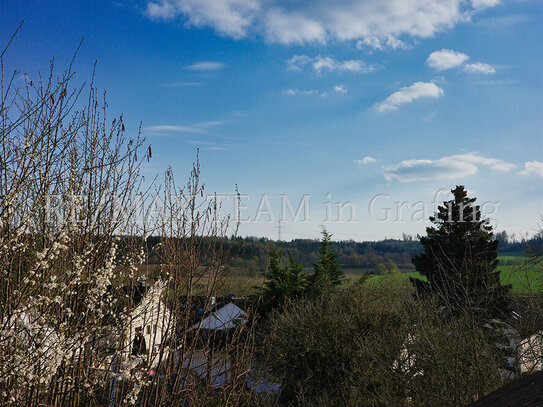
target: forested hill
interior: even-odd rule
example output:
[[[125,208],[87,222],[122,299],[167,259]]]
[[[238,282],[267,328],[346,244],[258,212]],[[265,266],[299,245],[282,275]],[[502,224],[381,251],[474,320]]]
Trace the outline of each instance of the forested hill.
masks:
[[[359,269],[363,271],[371,271],[376,268],[395,269],[402,271],[412,271],[411,259],[421,251],[421,246],[417,238],[405,235],[403,239],[388,239],[380,241],[359,242],[351,241],[339,241],[334,243],[334,248],[338,256],[339,263],[346,269]],[[231,258],[230,264],[233,269],[245,273],[258,273],[264,271],[267,267],[269,246],[274,246],[281,249],[286,253],[291,252],[296,261],[307,267],[311,267],[317,262],[320,244],[319,240],[303,239],[296,239],[288,242],[282,241],[275,241],[264,238],[251,237],[243,238],[238,237],[223,240],[224,247],[230,252]],[[506,232],[496,233],[496,238],[500,241],[499,252],[503,255],[519,255],[528,250],[541,250],[543,246],[543,237],[541,233],[530,239],[516,240],[508,236]],[[151,249],[159,242],[159,237],[151,237],[148,242],[151,250],[149,259],[151,263],[160,263],[159,255]]]
[[[380,264],[397,265],[400,269],[411,268],[411,258],[420,252],[421,247],[418,241],[410,240],[398,240],[388,239],[383,241],[371,242],[364,242],[344,241],[334,242],[334,248],[338,256],[339,263],[345,268],[353,268],[372,269]],[[320,240],[296,239],[289,242],[280,242],[254,238],[238,239],[235,243],[240,243],[239,249],[232,251],[239,254],[233,263],[244,269],[248,266],[247,260],[260,268],[266,265],[267,257],[266,253],[271,244],[285,252],[292,253],[296,261],[307,267],[313,266],[318,260],[320,245]],[[263,256],[265,261],[261,262]]]

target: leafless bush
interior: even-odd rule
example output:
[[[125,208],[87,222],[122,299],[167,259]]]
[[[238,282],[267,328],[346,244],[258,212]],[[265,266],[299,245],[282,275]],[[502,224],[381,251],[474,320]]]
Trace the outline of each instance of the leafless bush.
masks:
[[[8,76],[4,71],[5,50],[1,55],[0,112],[0,327],[0,404],[25,405],[147,405],[198,404],[215,397],[228,404],[241,400],[244,381],[252,348],[252,335],[242,325],[230,331],[222,346],[217,346],[212,335],[187,334],[192,315],[191,301],[198,293],[210,302],[225,275],[226,253],[220,242],[231,229],[228,218],[221,218],[215,201],[203,199],[198,161],[184,190],[176,190],[171,172],[167,172],[164,186],[154,188],[162,193],[164,205],[160,215],[137,219],[138,205],[149,201],[151,189],[143,190],[139,171],[142,161],[150,159],[151,151],[139,134],[127,139],[122,117],[109,121],[105,102],[91,83],[87,101],[82,100],[83,87],[73,88],[74,74],[70,67],[57,78],[53,62],[47,76],[39,75],[36,81],[26,78],[23,87],[16,87],[18,73]],[[159,279],[138,285],[138,278],[146,276],[141,267],[147,260],[146,238],[150,233],[160,234],[163,254]],[[133,337],[143,319],[154,333],[161,329],[161,338],[146,352],[135,352]],[[219,385],[213,382],[212,366],[222,363],[228,368]],[[204,361],[194,370],[193,355]],[[145,297],[137,303],[134,299],[137,293]]]

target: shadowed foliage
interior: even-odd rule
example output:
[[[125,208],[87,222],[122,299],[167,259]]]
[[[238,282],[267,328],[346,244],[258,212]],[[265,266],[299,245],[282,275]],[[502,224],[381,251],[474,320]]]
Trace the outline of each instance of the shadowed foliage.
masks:
[[[452,192],[453,198],[439,206],[437,214],[429,219],[435,225],[426,229],[427,236],[420,238],[424,251],[413,259],[416,271],[427,278],[427,282],[415,279],[411,279],[420,295],[432,293],[445,305],[454,312],[469,308],[479,311],[487,316],[501,316],[508,308],[508,293],[510,286],[501,286],[498,268],[498,241],[494,239],[491,227],[488,220],[482,218],[480,207],[474,204],[476,199],[467,197],[467,192],[463,186],[457,186]]]

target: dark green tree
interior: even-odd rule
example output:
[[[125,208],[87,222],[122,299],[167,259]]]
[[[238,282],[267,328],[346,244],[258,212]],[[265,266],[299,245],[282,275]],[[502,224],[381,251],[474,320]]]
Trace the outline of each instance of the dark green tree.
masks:
[[[297,263],[291,253],[289,253],[287,263],[283,266],[283,252],[271,246],[269,257],[270,263],[263,290],[263,311],[267,312],[272,309],[282,307],[288,299],[300,297],[304,292],[307,286],[308,282],[303,270],[303,265]]]
[[[498,259],[498,241],[494,239],[489,221],[481,216],[480,206],[475,205],[476,198],[469,198],[464,186],[457,186],[452,192],[453,198],[437,208],[438,212],[429,220],[435,225],[426,229],[427,236],[419,238],[424,250],[412,260],[417,272],[426,277],[427,281],[411,279],[415,285],[418,293],[422,295],[430,293],[436,296],[437,300],[454,312],[466,310],[478,312],[487,317],[503,315],[508,309],[508,292],[511,286],[503,286],[500,281],[500,273],[497,269]]]
[[[332,247],[331,235],[323,228],[320,249],[319,261],[314,265],[314,274],[311,283],[311,290],[313,295],[319,295],[325,292],[329,292],[342,283],[343,277],[343,272],[337,261],[338,256],[334,251]]]

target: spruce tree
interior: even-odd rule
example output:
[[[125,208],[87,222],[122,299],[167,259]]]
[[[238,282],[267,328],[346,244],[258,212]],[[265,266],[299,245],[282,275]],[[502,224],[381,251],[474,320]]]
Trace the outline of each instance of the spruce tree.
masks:
[[[508,292],[511,286],[503,286],[500,281],[500,273],[497,269],[498,259],[498,241],[494,239],[491,227],[487,219],[482,219],[480,207],[475,204],[476,198],[469,198],[464,186],[457,186],[452,192],[453,198],[437,208],[438,212],[429,220],[435,225],[426,229],[427,236],[419,238],[424,251],[413,259],[416,271],[426,277],[427,281],[411,279],[420,295],[431,293],[444,305],[454,312],[468,309],[480,313],[485,316],[501,316],[508,308]]]
[[[312,284],[312,291],[315,296],[331,290],[338,286],[342,283],[343,276],[343,272],[337,261],[337,255],[332,248],[331,235],[323,228],[320,249],[320,254],[318,262],[314,266],[315,273],[314,274]]]
[[[307,286],[307,279],[303,272],[303,265],[297,263],[291,253],[289,253],[287,264],[283,266],[283,252],[271,246],[269,257],[270,261],[269,269],[264,283],[263,296],[263,310],[266,312],[272,309],[282,307],[288,299],[300,297],[304,292]]]

